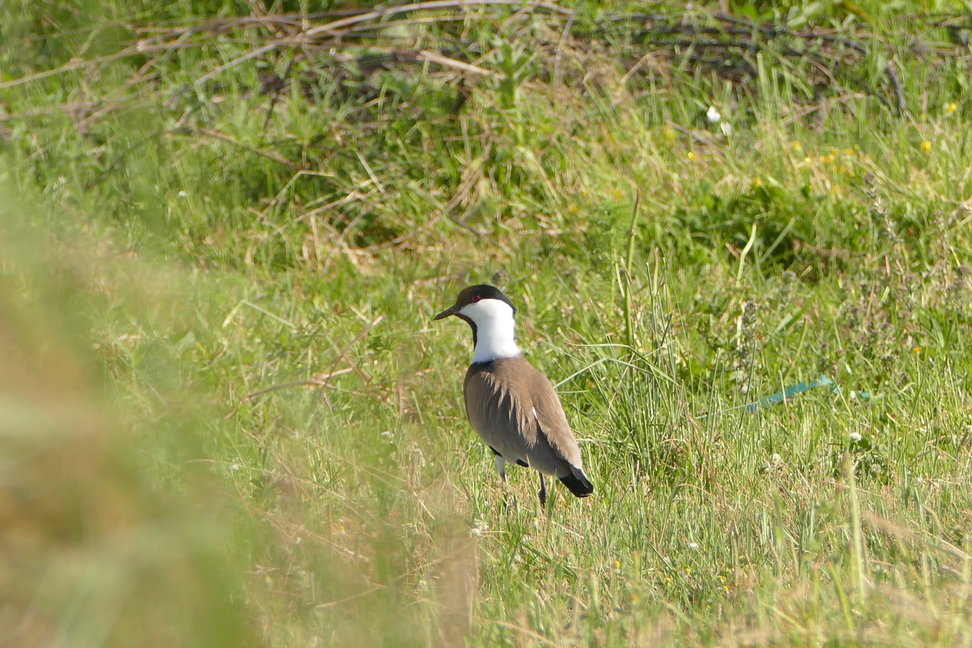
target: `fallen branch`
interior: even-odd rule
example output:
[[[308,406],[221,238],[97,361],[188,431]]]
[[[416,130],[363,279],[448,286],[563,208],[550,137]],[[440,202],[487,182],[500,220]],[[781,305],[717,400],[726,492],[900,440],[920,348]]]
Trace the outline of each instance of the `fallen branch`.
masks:
[[[241,400],[245,402],[252,400],[264,394],[283,389],[300,386],[318,386],[323,387],[328,385],[330,378],[352,372],[352,368],[348,367],[343,369],[335,370],[325,374],[320,374],[316,377],[304,380],[294,381],[271,386],[250,393],[244,396]]]
[[[180,128],[168,131],[169,134],[176,135],[198,134],[231,144],[235,146],[298,171],[306,170],[303,167],[285,158],[277,152],[264,150],[244,143],[220,131],[195,125]]]

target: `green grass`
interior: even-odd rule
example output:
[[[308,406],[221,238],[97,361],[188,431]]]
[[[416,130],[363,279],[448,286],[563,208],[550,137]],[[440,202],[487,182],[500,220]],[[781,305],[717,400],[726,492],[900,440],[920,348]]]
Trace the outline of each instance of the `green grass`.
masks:
[[[136,41],[214,17],[249,16],[248,3],[14,3],[0,7],[0,109],[0,587],[0,625],[17,646],[226,645],[969,645],[972,641],[972,417],[970,387],[972,133],[968,49],[949,15],[969,8],[938,3],[729,3],[735,16],[789,26],[788,35],[653,32],[594,3],[574,3],[575,18],[490,6],[422,12],[386,17],[381,29],[318,47],[285,47],[229,66],[287,29],[248,25],[167,35],[159,49],[124,50]],[[537,509],[533,473],[511,470],[512,506],[507,507],[488,451],[464,421],[460,381],[472,351],[464,324],[430,321],[464,284],[496,282],[519,308],[519,343],[558,386],[597,492],[582,502],[555,485],[547,513]],[[658,24],[727,27],[707,12],[646,4]],[[752,412],[742,406],[821,374],[837,383]],[[866,46],[866,53],[798,34],[827,27]],[[657,44],[677,39],[749,39],[750,49]],[[487,78],[412,55],[428,50],[491,72]],[[333,9],[327,2],[267,4],[269,13]],[[729,137],[704,119],[712,104],[732,127]],[[889,59],[906,103],[897,109]]]

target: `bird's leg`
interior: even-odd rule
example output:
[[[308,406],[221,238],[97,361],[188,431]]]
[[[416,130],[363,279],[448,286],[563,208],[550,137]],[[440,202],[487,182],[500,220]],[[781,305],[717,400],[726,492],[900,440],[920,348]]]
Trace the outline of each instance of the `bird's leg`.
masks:
[[[501,455],[497,454],[494,457],[495,464],[502,481],[505,489],[506,482],[505,461]]]
[[[540,477],[540,490],[538,491],[538,495],[540,502],[541,508],[545,509],[546,498],[547,496],[544,477],[542,473],[538,473]]]
[[[496,453],[494,457],[495,464],[502,481],[503,499],[503,505],[506,512],[510,512],[510,501],[511,495],[507,485],[507,482],[505,468],[505,461],[503,457],[497,453]],[[515,510],[515,498],[513,502]]]

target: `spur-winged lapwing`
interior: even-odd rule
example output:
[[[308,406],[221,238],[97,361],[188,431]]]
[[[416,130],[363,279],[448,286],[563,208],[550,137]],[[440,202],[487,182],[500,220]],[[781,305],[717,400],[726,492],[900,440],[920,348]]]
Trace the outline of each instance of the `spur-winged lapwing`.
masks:
[[[464,392],[467,415],[474,429],[493,451],[501,480],[506,481],[505,466],[507,461],[538,469],[540,476],[539,500],[543,507],[546,501],[544,474],[556,476],[576,497],[588,497],[593,491],[593,486],[584,473],[580,450],[558,397],[550,381],[524,358],[514,339],[515,309],[508,298],[496,287],[489,285],[474,285],[462,290],[453,306],[435,316],[435,321],[454,315],[466,321],[473,330],[474,358],[465,375]]]

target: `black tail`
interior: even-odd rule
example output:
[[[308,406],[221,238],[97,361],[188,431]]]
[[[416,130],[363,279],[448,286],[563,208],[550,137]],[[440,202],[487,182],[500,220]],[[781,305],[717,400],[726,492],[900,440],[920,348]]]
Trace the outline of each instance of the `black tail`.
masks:
[[[594,489],[593,485],[587,478],[582,469],[570,466],[571,473],[569,475],[560,477],[559,480],[576,496],[580,498],[586,497],[592,494]]]

